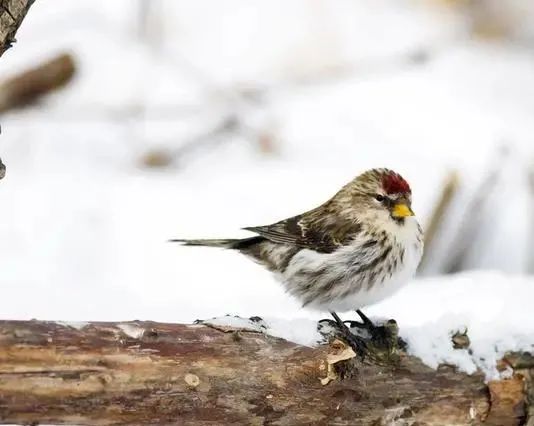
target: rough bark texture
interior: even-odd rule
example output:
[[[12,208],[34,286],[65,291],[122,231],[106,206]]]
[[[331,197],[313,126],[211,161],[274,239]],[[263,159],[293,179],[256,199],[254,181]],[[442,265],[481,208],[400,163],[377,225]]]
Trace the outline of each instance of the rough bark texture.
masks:
[[[0,0],[0,56],[9,48],[10,48],[15,41],[15,35],[20,25],[21,24],[34,0]]]
[[[514,425],[525,419],[523,378],[517,377],[488,388],[480,375],[468,376],[449,367],[432,370],[413,357],[402,355],[398,365],[368,365],[353,357],[350,350],[339,341],[315,348],[304,347],[280,339],[249,331],[223,331],[202,325],[185,325],[144,322],[118,323],[91,323],[84,326],[35,321],[24,322],[0,321],[0,423],[151,424],[214,425],[268,424],[273,425],[470,425],[477,424]]]

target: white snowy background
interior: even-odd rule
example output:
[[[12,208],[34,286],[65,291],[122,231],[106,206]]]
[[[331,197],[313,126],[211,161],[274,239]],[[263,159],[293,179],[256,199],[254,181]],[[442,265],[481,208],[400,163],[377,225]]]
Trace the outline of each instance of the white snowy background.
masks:
[[[433,366],[443,361],[456,363],[469,372],[480,366],[492,374],[495,359],[507,349],[531,349],[534,342],[534,277],[532,196],[528,178],[534,162],[534,27],[528,25],[534,8],[516,0],[495,11],[495,1],[488,0],[486,10],[466,10],[463,2],[400,0],[233,1],[201,0],[106,1],[102,0],[51,0],[35,2],[17,36],[18,43],[0,59],[0,77],[5,78],[65,50],[73,53],[79,70],[72,84],[33,107],[1,116],[0,155],[9,169],[0,187],[0,318],[77,321],[146,319],[179,323],[222,315],[261,316],[272,324],[271,332],[306,344],[315,341],[315,320],[327,315],[301,309],[262,268],[235,253],[207,249],[183,248],[165,242],[171,237],[235,237],[248,235],[240,227],[270,223],[316,206],[362,170],[383,165],[403,173],[413,188],[415,210],[422,224],[427,225],[447,174],[456,169],[461,179],[459,201],[449,214],[445,230],[424,274],[394,297],[366,310],[374,318],[396,318],[413,351]],[[463,262],[468,272],[450,276],[435,275],[455,248],[455,233],[466,218],[475,213],[481,215],[471,250]],[[142,157],[155,150],[177,150],[235,117],[240,122],[238,131],[217,134],[211,143],[187,151],[168,168],[150,168],[143,165]],[[468,328],[474,354],[452,350],[449,332]],[[501,170],[497,184],[489,188],[480,185],[496,162]],[[498,27],[488,34],[477,28],[480,20]],[[469,199],[480,196],[488,201],[481,206],[469,206]]]

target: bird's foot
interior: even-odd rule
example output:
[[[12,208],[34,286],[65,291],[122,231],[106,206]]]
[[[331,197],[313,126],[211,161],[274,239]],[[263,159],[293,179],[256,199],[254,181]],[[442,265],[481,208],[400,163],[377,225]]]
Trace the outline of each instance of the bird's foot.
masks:
[[[319,320],[318,328],[319,332],[325,337],[334,335],[349,344],[362,359],[367,358],[373,361],[378,362],[395,363],[398,358],[398,351],[406,348],[406,342],[399,337],[398,332],[398,326],[396,321],[392,319],[387,321],[381,325],[377,325],[371,322],[343,321],[343,327],[336,321],[328,319]]]
[[[367,342],[362,336],[353,333],[347,325],[334,313],[332,313],[335,320],[325,319],[319,321],[318,326],[319,332],[325,337],[330,337],[333,335],[347,343],[355,352],[363,360],[368,352]]]
[[[356,312],[360,317],[362,321],[345,321],[350,328],[355,328],[361,331],[365,331],[370,339],[376,336],[380,333],[380,326],[376,326],[361,310],[357,309]]]
[[[365,338],[357,334],[352,333],[350,329],[344,323],[342,327],[335,321],[328,319],[323,319],[318,322],[318,330],[325,339],[331,339],[333,336],[343,341],[353,349],[357,355],[361,357],[361,359],[365,358],[367,351],[367,344]]]
[[[392,351],[399,349],[403,350],[406,349],[406,343],[399,335],[399,328],[396,320],[391,319],[380,325],[364,326],[363,328],[368,334],[370,339],[374,346]],[[361,330],[362,328],[361,323],[355,326]]]
[[[406,342],[398,335],[399,328],[396,321],[393,319],[388,320],[381,325],[377,325],[370,320],[359,308],[356,312],[361,317],[361,322],[355,321],[349,321],[349,327],[365,331],[374,345],[392,350],[398,349],[405,350],[407,346]]]

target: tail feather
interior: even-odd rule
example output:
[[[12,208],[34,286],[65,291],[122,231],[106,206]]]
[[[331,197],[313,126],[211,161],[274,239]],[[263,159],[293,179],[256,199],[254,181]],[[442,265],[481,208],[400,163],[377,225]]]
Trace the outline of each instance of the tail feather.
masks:
[[[246,248],[263,240],[263,238],[256,236],[256,237],[247,238],[243,239],[170,239],[169,242],[176,242],[180,243],[185,246],[196,246],[215,247],[229,249],[241,249]]]

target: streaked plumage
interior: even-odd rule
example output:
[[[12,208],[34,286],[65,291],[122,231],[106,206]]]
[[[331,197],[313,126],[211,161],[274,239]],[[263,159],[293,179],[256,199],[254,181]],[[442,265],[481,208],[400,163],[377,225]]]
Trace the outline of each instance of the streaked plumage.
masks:
[[[422,231],[411,211],[411,189],[401,176],[389,169],[373,169],[362,174],[343,187],[334,197],[315,209],[270,225],[244,228],[257,234],[251,238],[223,240],[173,240],[189,245],[213,246],[237,250],[257,261],[275,274],[289,293],[295,297],[305,306],[329,311],[357,309],[376,302],[395,292],[413,276],[420,261],[423,249]]]

